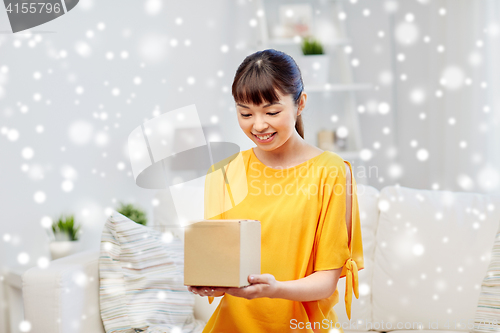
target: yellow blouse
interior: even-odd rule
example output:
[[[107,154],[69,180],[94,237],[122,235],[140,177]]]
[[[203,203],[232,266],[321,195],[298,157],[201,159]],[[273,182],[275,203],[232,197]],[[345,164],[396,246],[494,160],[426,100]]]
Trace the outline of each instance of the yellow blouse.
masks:
[[[352,199],[351,240],[349,245],[345,216],[346,210],[346,167],[343,159],[334,152],[327,151],[298,165],[285,169],[273,169],[260,162],[251,148],[212,165],[205,180],[205,219],[253,219],[261,221],[261,274],[270,273],[279,281],[297,280],[305,277],[316,271],[342,268],[341,278],[346,276],[345,302],[347,315],[350,319],[351,313],[352,291],[358,299],[358,271],[364,268],[362,241],[356,186],[351,164],[347,162],[351,171]],[[259,298],[250,300],[225,294],[202,332],[232,332],[328,332],[339,321],[333,307],[340,300],[337,288],[330,297],[314,301],[300,302],[283,299]],[[208,297],[211,304],[214,298]]]

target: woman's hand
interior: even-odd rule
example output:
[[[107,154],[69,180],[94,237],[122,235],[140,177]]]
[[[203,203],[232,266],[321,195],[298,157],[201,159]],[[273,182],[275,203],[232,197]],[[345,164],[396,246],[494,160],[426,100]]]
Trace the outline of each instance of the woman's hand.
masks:
[[[217,290],[216,291],[216,287],[206,286],[188,286],[188,290],[193,293],[202,296],[211,296],[216,297],[223,296],[224,292]]]
[[[233,296],[249,299],[261,298],[265,297],[272,298],[277,298],[279,285],[280,282],[276,280],[274,276],[270,274],[253,274],[248,277],[248,281],[252,284],[251,285],[239,288],[235,287],[219,287],[213,288],[217,291],[224,292]]]

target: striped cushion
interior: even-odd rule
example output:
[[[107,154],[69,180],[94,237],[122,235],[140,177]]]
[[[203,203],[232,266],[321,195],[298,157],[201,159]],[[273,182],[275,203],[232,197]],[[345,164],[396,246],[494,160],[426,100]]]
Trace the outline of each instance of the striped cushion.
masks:
[[[491,259],[486,276],[483,280],[477,306],[475,319],[474,332],[483,332],[485,333],[500,332],[500,229],[496,236],[494,245],[491,254]]]
[[[183,244],[181,240],[175,238],[171,240],[166,238],[162,239],[162,233],[149,227],[138,224],[119,213],[113,212],[104,226],[101,241],[99,264],[100,284],[100,306],[101,316],[106,333],[115,332],[144,332],[148,333],[159,332],[202,332],[205,323],[193,317],[194,297],[183,284]]]

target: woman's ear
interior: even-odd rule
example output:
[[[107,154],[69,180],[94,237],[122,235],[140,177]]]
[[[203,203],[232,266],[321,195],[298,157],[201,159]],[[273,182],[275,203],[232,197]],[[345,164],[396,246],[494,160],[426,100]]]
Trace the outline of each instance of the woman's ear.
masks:
[[[297,116],[299,116],[302,112],[305,107],[307,98],[307,93],[305,93],[304,90],[301,94],[301,97],[299,99],[299,103],[297,112]]]

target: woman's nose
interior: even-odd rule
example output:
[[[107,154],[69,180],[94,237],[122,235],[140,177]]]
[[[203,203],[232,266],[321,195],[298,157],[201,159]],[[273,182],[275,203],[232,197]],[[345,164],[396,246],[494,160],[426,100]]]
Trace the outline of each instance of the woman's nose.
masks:
[[[261,132],[265,131],[268,127],[268,125],[265,121],[257,119],[254,124],[254,126],[253,126],[256,132]]]

